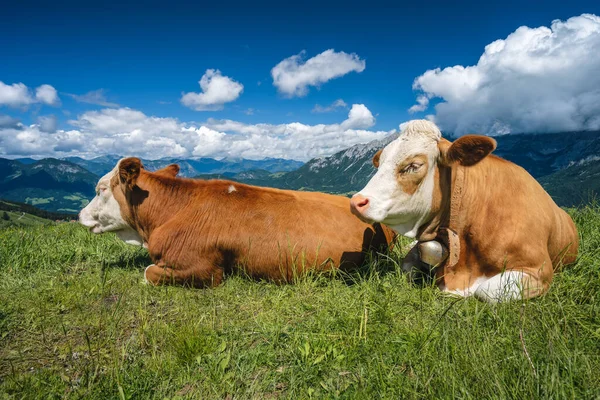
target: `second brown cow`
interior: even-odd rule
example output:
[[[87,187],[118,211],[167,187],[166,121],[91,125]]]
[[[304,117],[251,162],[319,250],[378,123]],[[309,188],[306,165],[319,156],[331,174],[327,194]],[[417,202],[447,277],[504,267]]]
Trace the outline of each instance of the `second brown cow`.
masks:
[[[300,192],[257,187],[223,180],[203,181],[176,177],[180,167],[172,165],[155,172],[146,171],[138,158],[125,158],[98,182],[96,197],[80,212],[80,222],[95,233],[114,232],[126,242],[146,245],[154,264],[146,268],[145,279],[152,284],[171,283],[202,287],[219,285],[226,273],[238,268],[253,278],[286,282],[306,271],[355,267],[363,262],[367,251],[387,248],[394,235],[392,231],[380,225],[361,222],[350,213],[350,201],[344,197],[312,192]]]

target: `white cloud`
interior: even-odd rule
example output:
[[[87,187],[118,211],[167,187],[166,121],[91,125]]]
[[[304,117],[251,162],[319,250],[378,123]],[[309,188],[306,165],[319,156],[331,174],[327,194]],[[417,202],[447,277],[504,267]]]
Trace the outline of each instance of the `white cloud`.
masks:
[[[10,85],[5,84],[0,80],[0,105],[5,105],[13,107],[28,105],[34,102],[27,86],[22,83],[17,83]]]
[[[59,100],[56,89],[50,85],[45,84],[40,86],[36,89],[36,93],[35,97],[37,101],[46,104],[56,106],[60,104],[60,100]]]
[[[442,101],[435,106],[435,120],[444,131],[460,134],[475,132],[494,134],[517,132],[550,132],[600,129],[600,41],[600,17],[589,14],[583,14],[564,21],[556,20],[548,27],[529,28],[523,25],[503,40],[499,40],[487,45],[476,66],[458,66],[429,70],[415,80],[413,88],[421,93],[411,111],[425,111],[431,99],[439,97]]]
[[[343,52],[336,52],[332,49],[329,49],[316,56],[304,61],[305,52],[292,56],[283,60],[271,69],[271,73],[273,80],[273,85],[284,95],[289,97],[298,96],[305,96],[308,92],[308,86],[318,86],[332,79],[337,78],[352,72],[362,72],[366,66],[365,60],[360,59],[358,55],[354,53],[350,54]]]
[[[36,103],[42,103],[54,106],[60,105],[60,100],[54,87],[46,84],[37,87],[35,95],[33,95],[31,90],[23,83],[15,83],[11,85],[6,84],[0,81],[0,106],[4,105],[12,107],[26,107],[29,105]]]
[[[20,125],[20,121],[17,119],[7,115],[4,115],[0,114],[0,129],[7,128],[18,128]]]
[[[313,113],[325,113],[337,111],[341,109],[347,109],[348,105],[345,103],[343,99],[337,99],[332,103],[328,106],[324,107],[318,104],[316,104],[312,110]]]
[[[84,103],[98,105],[105,107],[112,107],[114,108],[119,107],[119,104],[108,101],[106,97],[106,93],[105,89],[100,89],[96,90],[90,91],[82,95],[70,94],[66,94],[71,97],[75,100],[80,103]]]
[[[427,109],[429,104],[429,98],[425,95],[421,95],[417,97],[417,104],[416,104],[409,108],[409,113],[421,112]]]
[[[13,121],[0,129],[0,155],[15,156],[19,155],[60,157],[70,155],[93,157],[105,154],[135,155],[151,159],[166,157],[239,157],[251,159],[261,159],[267,157],[277,157],[302,160],[329,155],[358,143],[364,143],[384,137],[391,132],[367,130],[376,123],[372,113],[363,104],[354,104],[345,120],[337,124],[325,124],[309,125],[298,122],[283,124],[246,124],[238,121],[209,119],[203,124],[181,122],[174,118],[162,118],[146,115],[139,111],[127,108],[109,109],[85,112],[69,122],[75,129],[66,131],[58,130],[54,133],[46,132],[41,120],[29,126]]]
[[[375,124],[375,118],[367,107],[362,104],[354,104],[349,112],[348,117],[341,125],[344,129],[365,129],[370,127]]]
[[[240,83],[235,81],[227,76],[223,76],[219,70],[207,69],[199,82],[202,92],[197,94],[193,92],[182,94],[181,103],[186,106],[197,111],[209,111],[222,110],[225,103],[234,101],[240,96],[243,91],[244,86]]]
[[[43,132],[49,133],[53,133],[56,132],[58,123],[56,116],[52,115],[47,115],[49,116],[41,116],[37,118],[37,123],[39,127],[39,129]]]

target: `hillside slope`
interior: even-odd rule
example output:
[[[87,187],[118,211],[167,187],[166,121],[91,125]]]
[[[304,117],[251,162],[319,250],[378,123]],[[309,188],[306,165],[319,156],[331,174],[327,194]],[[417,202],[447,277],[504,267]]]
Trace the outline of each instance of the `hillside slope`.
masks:
[[[539,181],[547,192],[553,197],[557,204],[569,207],[574,206],[578,206],[599,200],[600,190],[600,157],[583,161],[549,175],[540,178]]]
[[[63,212],[76,213],[82,208],[93,195],[98,176],[75,164],[69,162],[49,158],[40,160],[30,164],[24,164],[19,161],[0,159],[0,194],[2,198],[33,205],[46,210]]]

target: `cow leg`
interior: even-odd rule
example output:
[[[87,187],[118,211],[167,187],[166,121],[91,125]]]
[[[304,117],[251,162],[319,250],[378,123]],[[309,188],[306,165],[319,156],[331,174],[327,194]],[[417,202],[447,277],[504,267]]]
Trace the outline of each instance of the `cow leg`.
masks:
[[[494,276],[481,283],[474,292],[474,296],[478,299],[490,303],[497,303],[521,299],[531,298],[539,295],[547,290],[548,284],[541,283],[541,281],[522,271],[510,270]]]
[[[146,268],[144,275],[145,281],[153,285],[179,285],[197,287],[201,288],[218,286],[222,282],[223,276],[223,270],[215,267],[209,268],[198,268],[176,269],[171,268],[164,265],[158,265],[152,264]]]

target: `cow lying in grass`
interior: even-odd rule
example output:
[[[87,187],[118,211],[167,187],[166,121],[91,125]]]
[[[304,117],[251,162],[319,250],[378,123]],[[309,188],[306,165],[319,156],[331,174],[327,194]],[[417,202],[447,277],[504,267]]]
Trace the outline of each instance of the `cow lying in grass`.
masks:
[[[578,235],[575,225],[567,213],[558,207],[537,181],[522,168],[510,162],[489,154],[496,148],[496,142],[489,137],[474,135],[463,136],[452,143],[442,138],[439,129],[430,121],[418,120],[408,123],[399,137],[376,154],[373,161],[378,170],[365,187],[353,197],[351,203],[352,210],[362,221],[385,223],[399,233],[419,241],[406,258],[404,269],[423,268],[421,260],[434,264],[436,281],[441,290],[463,296],[473,295],[482,300],[492,302],[537,296],[548,290],[555,269],[562,265],[574,262],[578,252]]]
[[[154,263],[145,269],[145,279],[152,284],[171,283],[203,287],[220,285],[225,273],[240,267],[251,277],[286,282],[310,269],[317,270],[358,266],[365,260],[365,251],[387,247],[394,235],[392,231],[377,224],[373,225],[359,221],[350,212],[349,198],[320,193],[298,192],[256,187],[222,180],[206,181],[178,178],[179,166],[172,165],[155,172],[146,171],[138,158],[127,158],[119,161],[116,167],[99,181],[96,190],[96,197],[80,212],[79,221],[94,233],[113,232],[130,244],[145,244]]]

